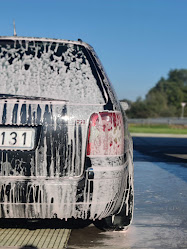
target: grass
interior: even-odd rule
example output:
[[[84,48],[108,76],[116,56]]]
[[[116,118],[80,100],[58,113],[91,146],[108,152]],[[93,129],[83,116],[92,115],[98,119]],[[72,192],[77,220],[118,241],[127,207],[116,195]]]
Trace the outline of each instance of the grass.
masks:
[[[129,124],[129,131],[132,133],[147,133],[164,134],[187,134],[187,125],[170,125],[164,124],[160,125],[148,124]]]

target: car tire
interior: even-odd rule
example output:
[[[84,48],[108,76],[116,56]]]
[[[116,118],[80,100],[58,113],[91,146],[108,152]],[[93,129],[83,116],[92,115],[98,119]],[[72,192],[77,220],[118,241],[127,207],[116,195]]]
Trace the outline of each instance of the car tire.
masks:
[[[96,220],[93,222],[96,227],[101,230],[106,231],[120,231],[127,230],[132,221],[133,215],[134,203],[134,199],[133,188],[134,187],[130,186],[129,191],[128,206],[124,200],[124,202],[120,212],[118,214],[107,217],[100,220]],[[128,208],[127,215],[126,213],[126,209]]]

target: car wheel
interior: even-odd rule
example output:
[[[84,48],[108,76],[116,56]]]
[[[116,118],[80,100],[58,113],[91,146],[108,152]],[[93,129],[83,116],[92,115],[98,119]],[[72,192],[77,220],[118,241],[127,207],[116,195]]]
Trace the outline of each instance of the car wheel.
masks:
[[[104,218],[100,220],[96,220],[93,222],[96,227],[104,231],[118,231],[127,230],[129,225],[130,225],[132,220],[133,214],[134,204],[134,200],[133,189],[131,185],[130,187],[129,192],[128,205],[125,201],[123,204],[121,211],[116,215],[114,215]],[[127,210],[128,208],[128,212]]]

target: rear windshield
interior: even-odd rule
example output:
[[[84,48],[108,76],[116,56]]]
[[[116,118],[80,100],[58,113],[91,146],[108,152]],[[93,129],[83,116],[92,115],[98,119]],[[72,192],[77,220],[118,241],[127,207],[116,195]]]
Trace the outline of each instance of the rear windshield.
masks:
[[[85,47],[80,45],[64,43],[18,40],[14,41],[10,40],[0,40],[0,94],[6,94],[26,96],[50,98],[64,100],[77,103],[100,104],[104,104],[104,100],[100,83],[94,66]]]

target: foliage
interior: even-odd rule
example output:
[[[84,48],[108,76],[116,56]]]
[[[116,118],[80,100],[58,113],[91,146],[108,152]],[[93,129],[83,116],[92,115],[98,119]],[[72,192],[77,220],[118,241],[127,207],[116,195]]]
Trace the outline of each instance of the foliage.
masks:
[[[143,118],[154,117],[152,118],[161,117],[180,117],[182,112],[182,108],[181,103],[183,102],[187,102],[187,69],[183,69],[179,70],[175,69],[170,71],[167,79],[161,78],[153,88],[149,90],[144,100],[138,98],[135,102],[131,102],[130,106],[132,107],[127,112],[128,118]],[[187,116],[187,105],[184,109],[184,116]]]
[[[131,133],[145,133],[168,134],[182,134],[187,135],[187,126],[180,125],[180,126],[169,125],[165,124],[159,125],[137,124],[129,124],[129,129]]]

